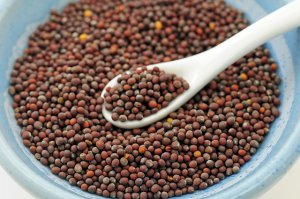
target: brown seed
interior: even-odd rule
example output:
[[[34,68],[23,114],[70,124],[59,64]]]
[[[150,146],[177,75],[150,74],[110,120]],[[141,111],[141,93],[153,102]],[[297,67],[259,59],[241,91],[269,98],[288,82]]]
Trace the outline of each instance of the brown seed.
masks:
[[[127,81],[129,85],[132,85],[136,83],[136,79],[134,78],[129,78]]]
[[[156,193],[161,190],[161,187],[159,185],[155,184],[151,187],[151,192]]]
[[[128,163],[128,162],[127,158],[124,157],[120,159],[120,162],[122,166],[126,166]]]
[[[76,164],[74,168],[75,172],[80,173],[82,172],[82,166],[80,164]]]
[[[194,168],[198,167],[197,166],[197,162],[196,161],[192,161],[189,163],[189,167]]]
[[[87,145],[85,142],[80,142],[80,144],[79,142],[77,146],[78,150],[80,150],[82,151],[86,149]]]

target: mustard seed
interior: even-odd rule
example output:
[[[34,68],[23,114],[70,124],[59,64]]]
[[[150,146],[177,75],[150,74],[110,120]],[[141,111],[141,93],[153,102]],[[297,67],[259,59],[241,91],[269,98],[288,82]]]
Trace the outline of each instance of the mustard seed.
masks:
[[[40,26],[29,38],[28,45],[23,54],[16,61],[11,73],[9,93],[12,97],[16,121],[21,128],[20,135],[24,144],[41,164],[49,167],[52,173],[87,192],[110,198],[169,198],[209,187],[238,172],[259,149],[260,144],[265,140],[273,122],[280,114],[280,92],[279,88],[280,78],[276,72],[278,67],[265,47],[259,47],[219,74],[190,100],[177,110],[171,113],[167,117],[144,128],[128,130],[116,128],[104,118],[102,112],[103,106],[112,112],[112,119],[116,121],[140,120],[166,107],[177,97],[189,88],[188,82],[179,77],[162,71],[155,67],[151,70],[141,67],[184,58],[212,48],[243,29],[247,26],[247,21],[241,12],[221,1],[194,0],[182,2],[178,0],[127,1],[116,0],[110,2],[109,6],[105,6],[102,1],[81,1],[67,5],[61,12],[51,11],[49,20]],[[121,73],[117,88],[109,88],[102,99],[101,94],[108,82]],[[131,74],[123,74],[130,69]]]

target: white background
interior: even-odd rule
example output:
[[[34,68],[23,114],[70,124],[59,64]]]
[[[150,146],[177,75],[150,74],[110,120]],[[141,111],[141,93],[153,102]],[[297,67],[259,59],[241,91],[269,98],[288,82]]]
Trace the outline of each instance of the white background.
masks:
[[[273,187],[259,198],[260,199],[299,199],[300,197],[299,176],[300,178],[300,158],[295,164],[283,178]],[[36,199],[19,186],[0,166],[0,199]]]

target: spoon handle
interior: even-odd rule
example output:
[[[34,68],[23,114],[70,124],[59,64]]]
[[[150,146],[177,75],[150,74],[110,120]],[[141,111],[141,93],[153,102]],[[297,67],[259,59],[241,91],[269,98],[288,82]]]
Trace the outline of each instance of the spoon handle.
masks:
[[[213,71],[211,75],[215,76],[242,57],[267,41],[274,37],[290,30],[299,26],[300,26],[300,0],[296,0],[282,7],[263,18],[251,25],[219,45],[207,51],[204,59],[207,59],[207,62],[214,66],[211,70]],[[194,55],[194,60],[196,60],[198,55]]]

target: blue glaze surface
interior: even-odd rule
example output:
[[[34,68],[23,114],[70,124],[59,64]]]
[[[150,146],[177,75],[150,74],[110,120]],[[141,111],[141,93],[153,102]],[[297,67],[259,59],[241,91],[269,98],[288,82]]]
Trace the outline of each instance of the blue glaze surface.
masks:
[[[23,146],[22,141],[19,135],[19,128],[16,123],[11,105],[11,100],[7,92],[9,81],[10,72],[15,59],[20,56],[27,43],[27,39],[37,25],[46,20],[49,15],[49,10],[53,8],[61,9],[63,5],[71,1],[63,0],[58,1],[48,0],[34,0],[28,1],[6,0],[0,0],[0,115],[0,163],[11,175],[18,182],[38,198],[49,199],[77,199],[88,198],[93,199],[101,197],[83,192],[78,188],[72,186],[66,181],[52,175],[49,169],[41,165],[28,150]],[[298,156],[300,151],[300,112],[298,111],[300,106],[300,80],[296,80],[296,76],[300,76],[300,33],[299,29],[290,32],[267,43],[267,46],[270,50],[273,56],[280,66],[279,73],[283,80],[281,86],[282,96],[281,94],[282,105],[280,106],[281,116],[272,124],[270,132],[251,161],[241,168],[240,172],[203,191],[198,191],[192,194],[177,197],[181,199],[196,198],[224,199],[231,198],[254,198],[278,181]],[[245,12],[247,17],[251,21],[255,21],[268,13],[290,1],[286,0],[280,0],[275,2],[272,0],[228,0],[227,2]]]

